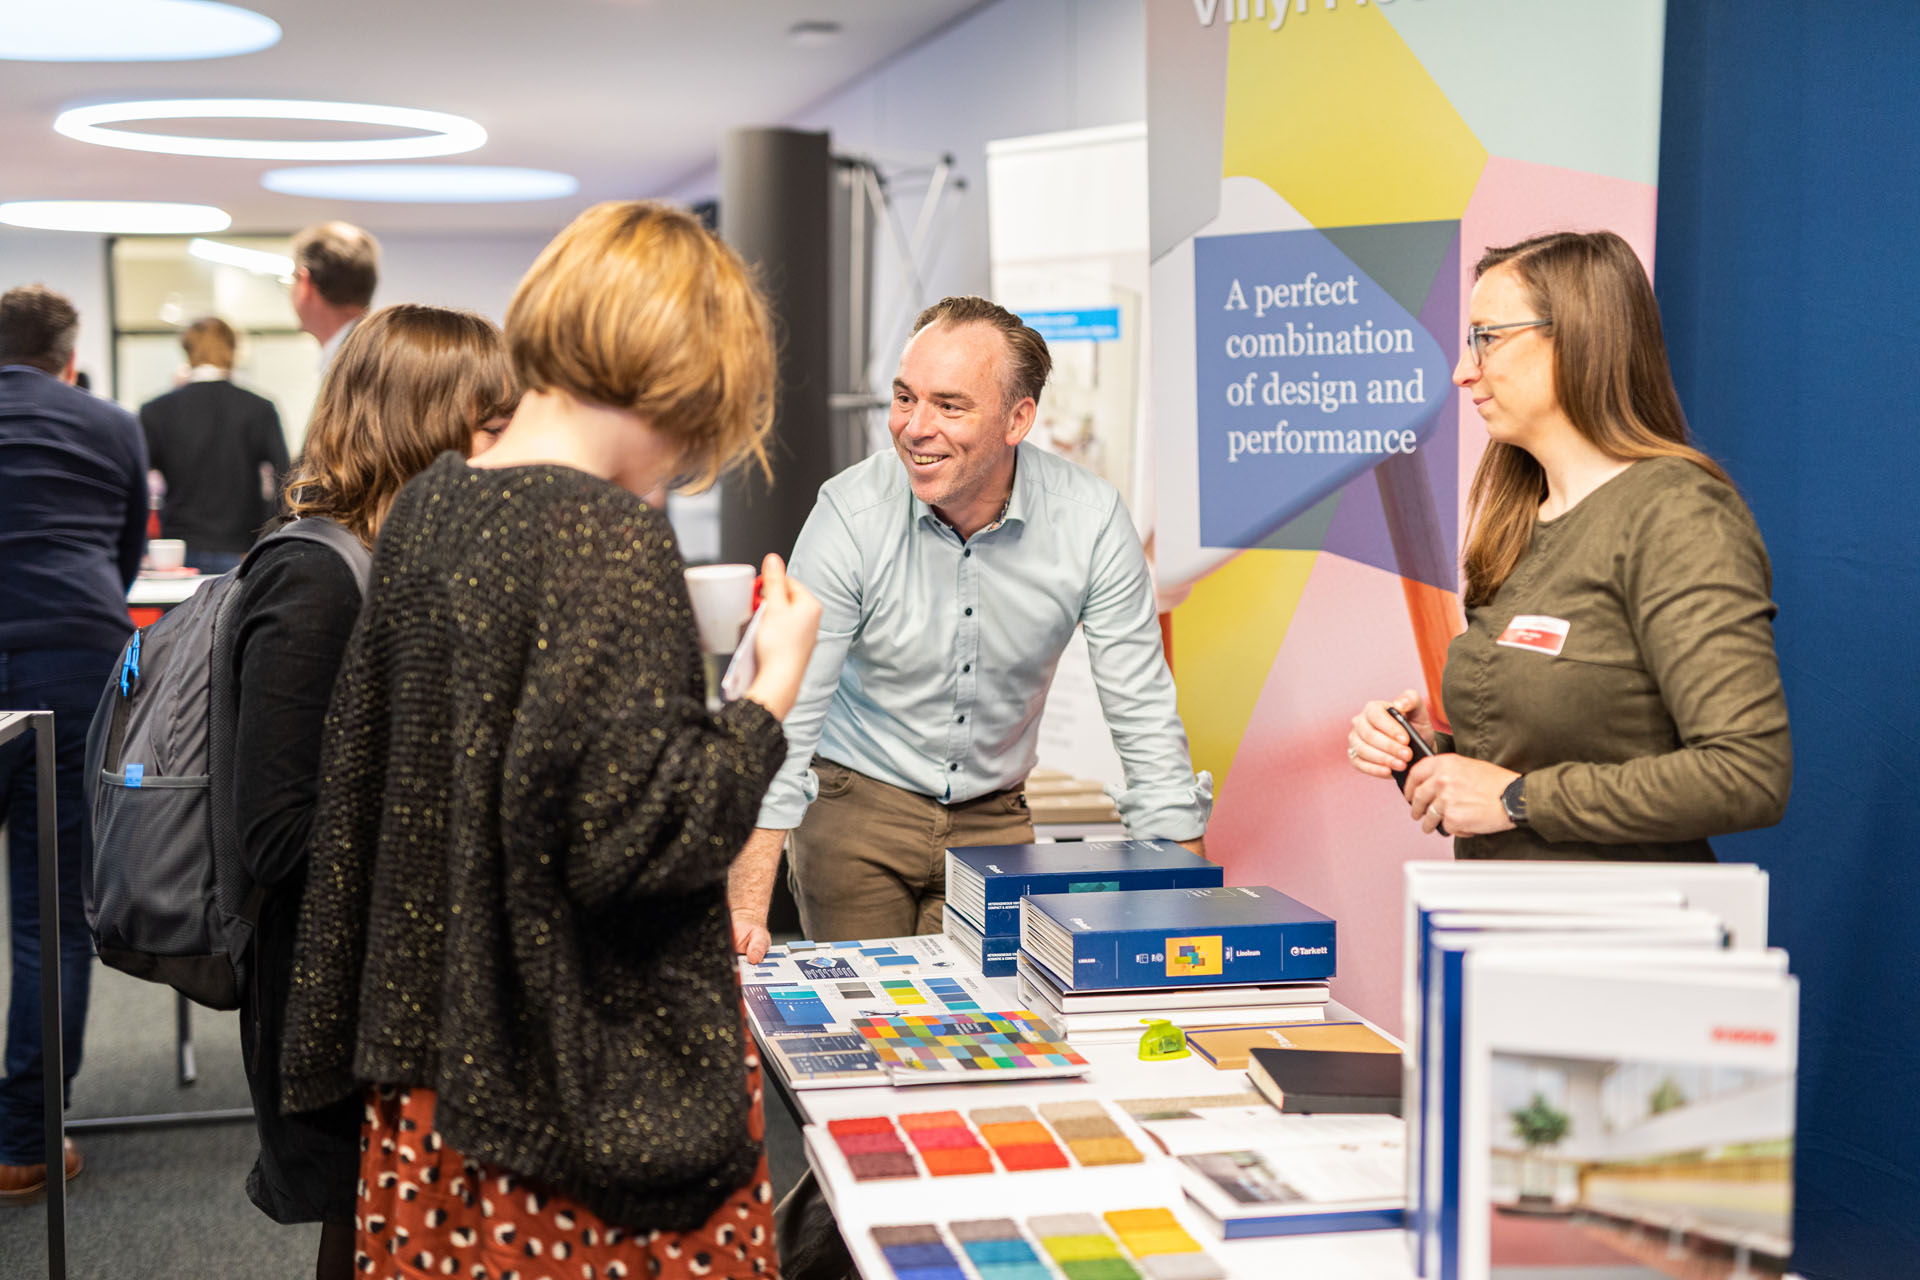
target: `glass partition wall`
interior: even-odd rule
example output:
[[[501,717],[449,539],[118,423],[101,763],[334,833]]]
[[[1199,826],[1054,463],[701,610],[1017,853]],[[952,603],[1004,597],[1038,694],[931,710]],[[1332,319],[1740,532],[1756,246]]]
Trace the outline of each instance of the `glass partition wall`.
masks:
[[[288,293],[291,268],[288,236],[226,235],[214,237],[117,236],[109,244],[109,277],[114,317],[112,397],[131,411],[177,385],[187,371],[179,336],[183,328],[210,314],[226,321],[240,336],[233,381],[275,402],[291,456],[298,453],[319,381],[318,344],[299,330]]]

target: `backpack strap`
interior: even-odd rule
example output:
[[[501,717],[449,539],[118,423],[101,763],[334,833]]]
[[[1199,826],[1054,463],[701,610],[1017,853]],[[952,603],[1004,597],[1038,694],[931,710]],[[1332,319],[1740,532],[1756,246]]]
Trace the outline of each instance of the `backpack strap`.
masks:
[[[364,599],[370,578],[372,555],[356,535],[337,522],[327,517],[313,516],[294,520],[282,526],[258,541],[246,556],[237,572],[242,577],[265,547],[276,541],[292,539],[305,541],[330,547],[346,562]]]

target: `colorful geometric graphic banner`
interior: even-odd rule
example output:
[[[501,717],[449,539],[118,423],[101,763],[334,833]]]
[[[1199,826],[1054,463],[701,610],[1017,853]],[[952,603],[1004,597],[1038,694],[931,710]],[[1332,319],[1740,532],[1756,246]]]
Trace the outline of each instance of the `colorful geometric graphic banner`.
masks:
[[[1447,643],[1465,624],[1455,593],[1468,484],[1487,440],[1482,422],[1449,381],[1460,353],[1474,264],[1487,248],[1556,229],[1614,229],[1652,263],[1664,2],[1653,0],[1147,0],[1155,568],[1194,762],[1220,780],[1207,846],[1235,884],[1273,884],[1340,919],[1347,950],[1336,992],[1372,1018],[1396,1019],[1397,933],[1390,927],[1405,859],[1451,856],[1447,841],[1419,833],[1392,787],[1349,771],[1342,746],[1347,722],[1363,702],[1416,687],[1437,711]]]

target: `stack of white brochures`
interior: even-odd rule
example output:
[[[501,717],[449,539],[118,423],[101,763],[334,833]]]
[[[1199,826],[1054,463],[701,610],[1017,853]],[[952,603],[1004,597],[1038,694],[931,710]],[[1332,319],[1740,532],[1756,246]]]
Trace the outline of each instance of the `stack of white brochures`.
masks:
[[[1704,1275],[1783,1276],[1789,1262],[1798,992],[1782,951],[1537,951],[1492,948],[1466,954],[1457,1006],[1462,1028],[1459,1098],[1460,1159],[1451,1204],[1434,1233],[1439,1276],[1549,1280],[1553,1277]]]
[[[1182,988],[1130,988],[1078,991],[1062,987],[1046,969],[1023,953],[1018,960],[1017,988],[1021,1004],[1062,1029],[1069,1036],[1117,1032],[1139,1033],[1142,1020],[1167,1019],[1188,1030],[1206,1027],[1314,1022],[1323,1020],[1330,990],[1325,982],[1235,984]]]
[[[1417,864],[1407,866],[1407,1007],[1408,1227],[1417,1273],[1438,1280],[1487,1273],[1461,1269],[1462,1170],[1471,1138],[1462,1127],[1466,1028],[1479,996],[1467,987],[1467,960],[1483,955],[1506,955],[1550,973],[1553,956],[1575,953],[1613,957],[1612,972],[1634,973],[1656,955],[1672,970],[1690,967],[1672,958],[1784,970],[1784,960],[1764,955],[1766,880],[1752,868],[1655,864],[1594,868],[1593,864]],[[1613,1258],[1605,1244],[1582,1239],[1547,1243],[1570,1257]],[[1555,1006],[1577,1013],[1577,996],[1571,986]],[[1527,1129],[1534,1146],[1544,1145],[1552,1126]],[[1543,1235],[1559,1232],[1542,1218],[1525,1224]]]

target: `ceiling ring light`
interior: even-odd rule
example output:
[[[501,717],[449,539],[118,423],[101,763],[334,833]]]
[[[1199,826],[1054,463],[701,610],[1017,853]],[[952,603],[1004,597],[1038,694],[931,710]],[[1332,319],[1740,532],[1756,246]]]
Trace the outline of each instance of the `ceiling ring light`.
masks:
[[[4,4],[5,18],[0,24],[0,60],[56,62],[135,62],[197,60],[244,55],[278,44],[283,31],[272,19],[251,10],[212,0],[60,0],[56,3]]]
[[[271,169],[261,176],[261,186],[276,193],[306,197],[392,203],[492,203],[549,200],[575,195],[580,183],[570,174],[523,167],[444,164],[383,164]]]
[[[0,202],[0,223],[23,228],[103,234],[192,234],[227,230],[233,220],[225,211],[213,206],[177,203],[95,200],[56,200]]]
[[[163,154],[240,159],[327,161],[408,159],[458,154],[479,148],[488,140],[486,130],[474,120],[453,114],[411,108],[323,101],[266,99],[173,99],[110,103],[71,109],[58,115],[53,126],[61,135],[92,144]],[[422,130],[425,136],[332,141],[231,138],[148,133],[105,126],[129,122],[176,119],[267,119],[359,124]]]

